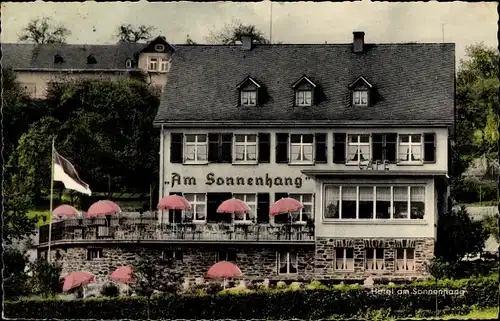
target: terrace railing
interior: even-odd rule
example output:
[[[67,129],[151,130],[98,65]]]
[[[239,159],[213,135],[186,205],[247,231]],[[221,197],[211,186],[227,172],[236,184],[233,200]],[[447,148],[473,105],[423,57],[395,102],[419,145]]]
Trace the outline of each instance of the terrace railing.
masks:
[[[310,224],[262,224],[258,223],[245,225],[229,223],[191,223],[159,224],[157,219],[153,218],[114,218],[76,219],[66,219],[52,224],[51,242],[59,243],[106,241],[167,241],[190,242],[204,241],[229,242],[310,242],[314,240],[314,226]],[[40,226],[39,245],[47,244],[49,240],[49,225]]]

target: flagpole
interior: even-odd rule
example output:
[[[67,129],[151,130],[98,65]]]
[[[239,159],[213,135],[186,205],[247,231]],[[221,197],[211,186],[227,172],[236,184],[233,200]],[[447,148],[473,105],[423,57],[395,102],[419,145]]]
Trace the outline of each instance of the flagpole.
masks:
[[[47,259],[50,264],[51,258],[50,252],[51,250],[51,240],[52,222],[53,200],[53,196],[54,174],[54,164],[55,138],[54,136],[52,140],[51,155],[51,171],[50,192],[50,203],[49,208],[50,206],[49,219],[49,227],[48,244]]]

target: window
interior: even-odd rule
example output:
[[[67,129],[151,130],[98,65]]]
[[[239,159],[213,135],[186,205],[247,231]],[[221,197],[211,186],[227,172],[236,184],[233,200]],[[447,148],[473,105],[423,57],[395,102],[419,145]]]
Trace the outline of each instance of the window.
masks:
[[[232,215],[225,213],[217,213],[218,207],[225,201],[233,197],[233,193],[207,193],[207,223],[232,223]]]
[[[399,138],[398,150],[399,156],[399,162],[412,163],[422,163],[422,135],[418,134],[414,135],[400,135]]]
[[[348,163],[360,164],[360,162],[367,161],[370,159],[370,135],[348,135]]]
[[[162,44],[156,44],[154,48],[155,48],[155,51],[160,52],[164,51],[165,50],[165,46]]]
[[[61,55],[57,54],[54,57],[54,64],[56,64],[63,63],[64,61],[63,57]]]
[[[35,98],[36,96],[36,84],[34,83],[20,83],[21,88],[22,88],[27,95],[31,98]]]
[[[87,64],[97,64],[97,61],[93,55],[89,55],[87,58]]]
[[[371,186],[367,185],[357,186],[342,186],[326,185],[324,193],[325,202],[323,211],[325,219],[423,219],[425,215],[425,186]]]
[[[235,214],[234,218],[236,222],[240,221],[247,221],[251,220],[256,217],[257,207],[257,195],[255,194],[233,194],[233,197],[240,200],[244,202],[248,205],[250,209],[250,213],[249,214],[243,213],[245,214]]]
[[[258,136],[258,162],[261,163],[269,163],[270,161],[271,146],[270,145],[270,134],[268,133],[259,133]]]
[[[158,58],[153,57],[149,57],[148,60],[148,71],[157,71],[158,69]]]
[[[278,274],[296,274],[298,271],[297,267],[298,263],[297,256],[295,253],[287,252],[280,252],[278,255]]]
[[[383,270],[385,269],[384,254],[384,249],[380,248],[366,248],[365,251],[365,268],[368,270],[377,270],[375,271]]]
[[[436,160],[436,153],[435,148],[436,150],[436,138],[434,133],[424,133],[424,161],[427,162],[435,162]]]
[[[290,137],[290,163],[313,163],[313,153],[314,135],[310,134],[303,135],[297,134],[292,134]]]
[[[160,64],[160,71],[163,72],[168,72],[170,69],[170,61],[168,59],[162,58]]]
[[[296,93],[296,105],[299,106],[311,106],[312,100],[312,92],[309,90],[297,90]]]
[[[168,222],[171,223],[181,223],[183,222],[182,213],[184,211],[180,210],[168,210]],[[177,195],[182,196],[182,193],[176,192],[170,192],[169,195]]]
[[[368,106],[368,91],[364,90],[353,91],[353,105],[356,106]]]
[[[373,134],[372,139],[373,157],[373,161],[379,161],[383,162],[384,161],[395,162],[396,158],[397,134],[393,133],[391,134]]]
[[[236,252],[232,251],[216,251],[215,255],[216,259],[216,263],[217,262],[223,261],[236,262],[237,256]]]
[[[125,63],[127,69],[128,68],[132,68],[132,61],[131,59],[127,59]]]
[[[161,257],[163,260],[167,260],[182,261],[183,259],[183,252],[179,250],[177,250],[163,249],[161,253]]]
[[[186,218],[190,220],[197,221],[206,221],[206,195],[202,193],[187,193],[183,195],[187,201],[191,204],[191,209],[185,211]]]
[[[256,104],[256,100],[257,94],[256,90],[244,90],[242,91],[241,92],[241,105],[248,106],[255,106]]]
[[[232,152],[233,134],[218,134],[212,133],[208,135],[208,142],[209,140],[208,149],[208,161],[212,163],[232,163]]]
[[[208,145],[207,140],[207,136],[203,134],[196,135],[185,135],[184,152],[184,163],[207,163],[207,151]]]
[[[414,271],[415,269],[415,250],[412,248],[397,248],[396,251],[396,270],[399,271]]]
[[[289,194],[289,197],[295,199],[301,203],[304,207],[299,212],[291,213],[292,221],[293,222],[305,222],[308,220],[312,220],[313,218],[313,194]]]
[[[103,249],[101,248],[91,248],[87,249],[87,260],[91,260],[101,258],[103,257]]]
[[[336,248],[335,251],[335,270],[354,270],[354,249],[352,248]]]
[[[234,142],[235,147],[234,148],[234,162],[241,163],[257,163],[257,145],[258,147],[257,139],[257,135],[235,135]]]

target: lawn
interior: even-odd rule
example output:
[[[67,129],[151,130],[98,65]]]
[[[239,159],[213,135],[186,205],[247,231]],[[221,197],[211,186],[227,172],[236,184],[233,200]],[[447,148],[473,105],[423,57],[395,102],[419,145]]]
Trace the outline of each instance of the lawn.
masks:
[[[487,309],[473,309],[469,314],[465,315],[446,315],[438,317],[414,318],[410,318],[407,320],[449,320],[453,319],[454,320],[459,319],[463,320],[470,319],[474,320],[497,319],[499,312],[499,308],[489,308]]]

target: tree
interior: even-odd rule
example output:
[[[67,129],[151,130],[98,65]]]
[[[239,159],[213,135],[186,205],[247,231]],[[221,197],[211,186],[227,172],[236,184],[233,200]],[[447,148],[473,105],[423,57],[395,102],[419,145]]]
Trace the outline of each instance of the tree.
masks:
[[[4,297],[8,299],[15,299],[28,294],[29,292],[29,287],[27,286],[28,276],[26,272],[25,272],[28,260],[25,254],[15,248],[5,247],[2,256],[4,265],[2,272]]]
[[[498,243],[500,243],[499,226],[498,224],[499,220],[499,214],[494,214],[496,215],[489,215],[483,218],[482,222],[484,230],[485,230],[488,235],[493,235]]]
[[[239,20],[235,20],[231,23],[226,25],[221,29],[217,31],[212,31],[206,39],[208,44],[216,44],[233,45],[240,41],[241,41],[242,37],[247,35],[252,37],[254,43],[264,44],[268,44],[269,40],[264,36],[264,33],[257,29],[256,26],[250,24],[246,25]]]
[[[186,44],[189,45],[196,45],[196,43],[190,38],[189,33],[186,38]]]
[[[56,293],[60,292],[60,281],[61,267],[53,263],[50,263],[43,259],[39,259],[29,265],[29,269],[32,275],[30,279],[33,291],[43,296],[49,296]]]
[[[136,43],[142,41],[146,41],[152,38],[152,33],[155,29],[154,27],[150,26],[141,25],[137,27],[135,27],[130,24],[121,24],[117,29],[115,36],[119,41],[130,43]]]
[[[25,28],[23,28],[21,33],[19,36],[19,41],[24,42],[31,42],[39,44],[52,43],[65,43],[67,37],[71,35],[71,33],[67,28],[60,24],[56,24],[51,18],[47,17],[37,18],[31,20]]]
[[[167,293],[175,293],[179,291],[182,284],[183,273],[176,270],[172,259],[164,259],[159,256],[152,256],[147,253],[142,253],[141,258],[136,265],[134,270],[137,281],[137,288],[142,294],[149,295],[155,290]]]
[[[488,233],[484,230],[481,222],[473,221],[467,212],[464,205],[457,210],[451,210],[447,213],[443,213],[439,218],[437,237],[437,241],[435,251],[436,257],[447,262],[457,262],[467,254],[474,255],[482,252],[484,247],[486,238]]]

